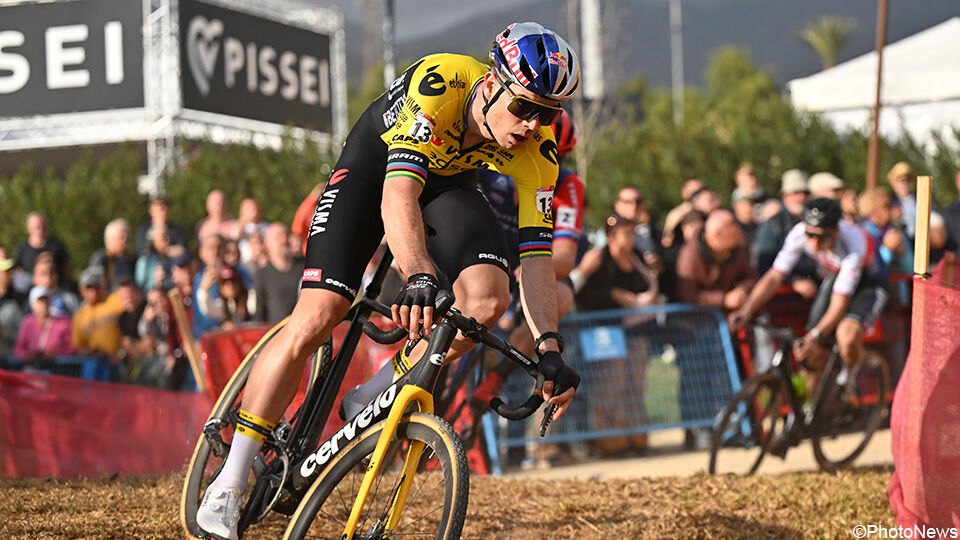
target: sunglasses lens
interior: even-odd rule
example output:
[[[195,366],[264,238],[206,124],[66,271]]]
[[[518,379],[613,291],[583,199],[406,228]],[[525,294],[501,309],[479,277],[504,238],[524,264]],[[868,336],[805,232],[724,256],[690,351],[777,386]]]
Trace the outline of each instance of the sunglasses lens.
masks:
[[[561,110],[547,107],[522,97],[515,96],[508,105],[508,111],[518,118],[528,121],[533,119],[539,117],[542,125],[552,124]]]

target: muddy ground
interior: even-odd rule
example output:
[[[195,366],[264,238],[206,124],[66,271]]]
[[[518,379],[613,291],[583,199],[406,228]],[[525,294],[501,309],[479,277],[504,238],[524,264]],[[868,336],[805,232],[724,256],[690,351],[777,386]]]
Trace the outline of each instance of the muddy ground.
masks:
[[[851,538],[855,524],[894,524],[886,493],[890,468],[871,468],[837,474],[803,473],[743,478],[697,476],[682,478],[576,481],[507,480],[490,477],[472,477],[469,511],[463,538],[778,538]],[[0,478],[0,538],[185,538],[177,516],[182,478],[178,476],[68,480]],[[279,516],[251,529],[245,538],[277,538],[285,523]]]

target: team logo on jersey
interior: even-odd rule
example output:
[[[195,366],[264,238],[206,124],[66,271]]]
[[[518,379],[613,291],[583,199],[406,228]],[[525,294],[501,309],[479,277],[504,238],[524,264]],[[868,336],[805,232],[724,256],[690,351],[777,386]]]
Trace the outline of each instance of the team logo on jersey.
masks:
[[[322,282],[322,269],[308,268],[304,270],[302,277],[302,282]]]
[[[335,185],[344,179],[349,171],[348,169],[340,169],[335,171],[327,184],[331,186]]]
[[[325,190],[321,196],[311,224],[310,237],[314,236],[321,233],[325,232],[325,225],[329,218],[329,214],[340,188],[334,189]]]
[[[459,73],[456,73],[454,79],[448,81],[450,88],[455,89],[465,89],[466,83],[459,79]]]
[[[558,148],[556,142],[550,139],[545,139],[539,148],[540,153],[549,161],[556,166],[558,161]]]
[[[425,74],[418,87],[419,93],[425,96],[438,96],[443,94],[446,89],[445,81],[441,74],[434,71],[440,65],[434,65],[427,69],[427,73]]]

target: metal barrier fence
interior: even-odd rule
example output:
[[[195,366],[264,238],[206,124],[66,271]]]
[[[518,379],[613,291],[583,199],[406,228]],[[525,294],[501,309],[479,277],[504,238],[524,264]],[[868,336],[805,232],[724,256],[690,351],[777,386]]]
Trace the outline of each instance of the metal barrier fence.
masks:
[[[530,442],[558,442],[592,440],[644,434],[652,431],[677,428],[698,428],[711,426],[717,413],[740,387],[736,357],[724,317],[719,310],[690,304],[666,305],[575,314],[564,318],[560,326],[566,340],[565,359],[583,377],[576,398],[562,419],[552,425],[546,439],[536,436],[531,426],[540,422],[540,414],[526,423],[512,422],[499,434],[499,443],[508,447],[520,446]],[[518,369],[505,384],[504,395],[515,404],[530,393],[531,380]]]
[[[74,377],[95,381],[107,382],[111,380],[111,367],[109,361],[103,358],[78,355],[66,355],[46,358],[42,360],[26,362],[10,357],[0,358],[0,369],[11,371],[22,371],[26,372]]]

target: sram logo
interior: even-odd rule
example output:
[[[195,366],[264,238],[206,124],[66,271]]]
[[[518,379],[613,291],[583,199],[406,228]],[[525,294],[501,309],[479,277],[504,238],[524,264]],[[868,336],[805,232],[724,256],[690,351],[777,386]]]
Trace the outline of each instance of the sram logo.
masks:
[[[321,445],[316,452],[308,456],[301,466],[300,471],[301,476],[306,478],[313,474],[318,466],[324,466],[344,446],[353,440],[360,431],[370,426],[375,418],[379,417],[382,411],[388,410],[396,398],[397,390],[397,385],[391,385],[347,424],[342,427],[328,440]]]

